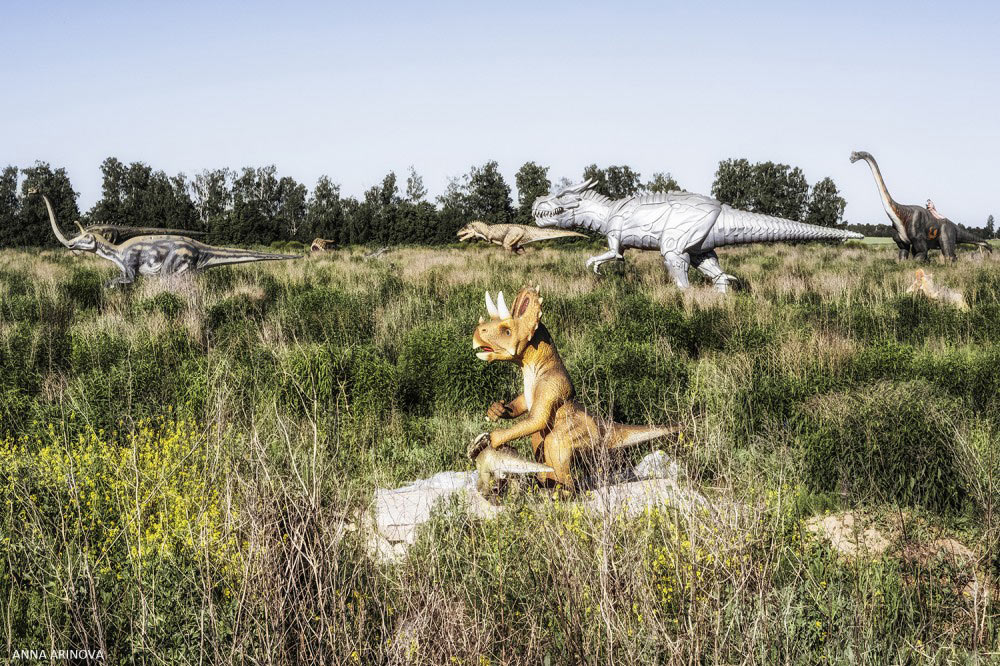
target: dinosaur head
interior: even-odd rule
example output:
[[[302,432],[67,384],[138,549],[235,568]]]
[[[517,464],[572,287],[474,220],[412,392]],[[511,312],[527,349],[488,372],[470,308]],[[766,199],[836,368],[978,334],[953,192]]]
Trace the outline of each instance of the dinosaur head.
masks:
[[[567,187],[551,195],[539,197],[535,200],[532,206],[532,215],[537,226],[542,227],[550,227],[569,228],[575,226],[576,209],[580,207],[583,193],[597,183],[591,178],[582,183]]]
[[[539,327],[543,300],[540,296],[538,287],[525,287],[516,295],[512,308],[508,308],[502,292],[498,292],[496,304],[486,291],[486,305],[490,320],[480,319],[473,333],[473,349],[477,350],[476,356],[480,359],[489,362],[498,360],[518,361]]]
[[[860,160],[864,160],[872,158],[871,154],[865,151],[852,151],[850,158],[850,162],[853,164]]]
[[[456,234],[460,241],[465,241],[477,238],[486,239],[486,223],[479,221],[473,221],[463,226]]]
[[[75,223],[80,233],[75,237],[71,239],[67,239],[62,233],[57,223],[53,206],[47,196],[41,193],[36,189],[33,188],[28,190],[28,195],[40,194],[46,207],[52,229],[57,239],[70,250],[81,251],[94,251],[98,245],[98,234],[86,231],[82,226],[78,220]]]

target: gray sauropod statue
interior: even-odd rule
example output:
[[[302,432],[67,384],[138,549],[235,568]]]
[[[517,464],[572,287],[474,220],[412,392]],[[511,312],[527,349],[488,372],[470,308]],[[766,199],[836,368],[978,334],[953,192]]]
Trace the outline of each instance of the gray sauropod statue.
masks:
[[[167,277],[224,265],[261,261],[295,259],[302,256],[263,253],[239,249],[216,248],[184,236],[164,234],[137,236],[118,244],[112,243],[100,233],[88,231],[78,224],[80,234],[68,240],[59,228],[51,202],[46,195],[33,190],[28,194],[40,194],[46,206],[53,231],[57,239],[70,250],[92,252],[114,263],[122,271],[122,275],[109,281],[106,286],[131,284],[140,274]]]
[[[989,252],[993,252],[986,241],[971,234],[960,228],[947,218],[934,216],[928,208],[917,205],[900,204],[893,199],[889,193],[877,163],[870,153],[863,151],[854,151],[850,157],[851,164],[863,160],[869,165],[876,182],[884,208],[893,225],[892,237],[898,247],[898,257],[901,261],[912,256],[927,262],[929,249],[940,249],[945,258],[952,261],[957,260],[956,248],[958,244],[974,244]]]
[[[605,234],[609,247],[609,252],[587,259],[586,265],[596,271],[605,262],[623,259],[623,251],[628,248],[659,250],[667,270],[678,287],[683,289],[689,287],[688,270],[692,265],[709,278],[718,290],[724,292],[735,278],[721,270],[715,249],[723,246],[750,243],[793,241],[837,241],[863,238],[862,234],[844,230],[817,226],[771,216],[736,210],[708,196],[679,191],[639,195],[613,201],[591,189],[597,183],[589,180],[580,184],[567,187],[552,195],[537,198],[532,207],[532,214],[538,227],[583,228]]]

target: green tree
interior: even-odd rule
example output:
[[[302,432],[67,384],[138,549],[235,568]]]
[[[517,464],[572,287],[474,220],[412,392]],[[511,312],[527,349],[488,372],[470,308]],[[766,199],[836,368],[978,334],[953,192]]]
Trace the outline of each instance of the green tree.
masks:
[[[600,168],[595,164],[591,164],[584,168],[582,176],[583,181],[594,180],[593,190],[605,196],[610,196],[608,188],[607,175],[605,170]]]
[[[22,193],[18,224],[15,232],[11,234],[9,244],[15,246],[55,246],[59,245],[51,230],[47,211],[41,198],[37,196],[28,196],[29,190],[34,189],[46,194],[52,202],[58,222],[66,235],[72,237],[74,228],[73,222],[79,218],[80,213],[76,202],[77,194],[73,189],[65,169],[61,168],[53,170],[48,163],[36,162],[34,166],[22,170],[24,177],[21,187]]]
[[[416,171],[412,164],[409,168],[409,174],[407,179],[406,196],[407,201],[414,204],[424,200],[427,194],[427,190],[424,184],[423,179]]]
[[[990,239],[996,237],[996,234],[994,217],[991,213],[987,218],[986,227],[986,238]]]
[[[309,231],[308,235],[334,241],[338,243],[346,243],[344,226],[345,222],[345,214],[343,202],[340,196],[340,187],[331,181],[327,176],[323,175],[318,180],[309,199],[306,217],[306,225]]]
[[[20,204],[17,192],[18,172],[17,166],[6,166],[0,174],[0,247],[11,245],[9,241],[17,229]]]
[[[511,197],[511,191],[500,172],[496,161],[489,161],[481,167],[473,167],[469,173],[466,197],[469,214],[474,218],[491,223],[511,223],[514,214]]]
[[[515,175],[515,183],[518,193],[518,208],[516,216],[516,222],[522,224],[530,224],[532,220],[531,209],[536,198],[548,195],[551,185],[548,175],[548,167],[540,166],[531,160],[522,165]]]
[[[742,210],[751,210],[754,185],[754,167],[745,158],[720,160],[712,187],[712,196],[721,202]]]
[[[666,193],[672,191],[676,191],[681,189],[676,181],[669,172],[658,172],[653,174],[651,180],[645,184],[644,188],[647,192],[654,193]]]
[[[634,171],[629,167],[624,165],[620,166],[613,165],[608,167],[605,171],[607,182],[608,196],[615,200],[633,196],[639,192],[641,188],[641,177],[639,173]]]
[[[209,231],[213,240],[222,238],[221,232],[225,226],[232,209],[233,198],[232,189],[235,174],[227,168],[207,169],[196,175],[192,184],[193,200],[200,228]]]
[[[840,196],[838,189],[831,178],[826,177],[814,184],[808,201],[807,210],[804,221],[808,223],[821,226],[832,227],[841,224],[846,204],[845,199]]]
[[[278,221],[278,225],[285,237],[303,242],[309,242],[308,229],[306,225],[307,205],[307,188],[290,177],[286,176],[279,179],[278,186],[276,216]]]
[[[163,171],[154,171],[150,166],[138,161],[127,165],[110,156],[102,164],[102,197],[90,211],[89,216],[95,223],[108,223],[132,226],[149,226],[185,229],[197,228],[198,217],[197,210],[191,198],[191,187],[183,173],[169,178]]]
[[[768,161],[754,165],[751,211],[767,215],[772,215],[794,220],[801,219],[808,201],[809,187],[801,169]]]
[[[444,193],[437,198],[439,208],[437,229],[434,235],[435,242],[443,244],[456,242],[455,233],[472,218],[468,198],[468,185],[469,175],[463,177],[450,179],[449,183]]]

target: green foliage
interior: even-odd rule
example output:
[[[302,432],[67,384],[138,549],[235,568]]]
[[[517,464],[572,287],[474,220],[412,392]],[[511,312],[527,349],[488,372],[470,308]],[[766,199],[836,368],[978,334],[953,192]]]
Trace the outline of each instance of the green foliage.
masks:
[[[929,382],[913,381],[904,383],[878,383],[841,394],[832,394],[810,405],[803,412],[798,427],[800,444],[803,449],[807,481],[819,490],[846,492],[853,501],[888,502],[923,505],[940,511],[962,506],[965,493],[960,483],[957,463],[947,442],[954,437],[954,426],[947,416],[954,411],[954,398],[938,391]]]
[[[808,222],[825,226],[833,226],[839,222],[846,204],[839,194],[835,184],[829,177],[817,182],[810,195],[809,186],[801,169],[768,161],[752,164],[748,160],[741,158],[720,161],[712,188],[712,195],[720,201],[738,209],[795,220],[804,219]]]
[[[551,183],[548,177],[549,168],[540,166],[534,162],[530,161],[522,165],[515,175],[515,183],[518,193],[518,206],[515,222],[521,224],[532,224],[531,206],[538,197],[547,196],[551,187]]]

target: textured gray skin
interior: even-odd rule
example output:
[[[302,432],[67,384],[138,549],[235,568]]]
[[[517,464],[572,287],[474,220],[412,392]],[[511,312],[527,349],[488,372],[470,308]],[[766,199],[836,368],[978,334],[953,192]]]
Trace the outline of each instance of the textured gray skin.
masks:
[[[496,481],[505,478],[510,475],[518,475],[548,473],[555,471],[550,466],[535,462],[523,457],[513,448],[509,446],[504,446],[495,449],[489,445],[489,433],[482,433],[470,446],[467,452],[470,458],[475,460],[478,474],[477,488],[483,496],[489,498],[493,497]]]
[[[717,290],[724,292],[735,278],[721,270],[715,249],[723,246],[749,243],[787,241],[829,241],[864,238],[862,234],[736,210],[707,196],[677,191],[636,196],[614,201],[589,189],[596,183],[590,180],[581,184],[568,187],[553,195],[536,199],[531,210],[538,227],[583,228],[605,234],[609,247],[609,252],[588,259],[586,264],[597,272],[601,264],[614,260],[622,260],[624,249],[659,250],[670,275],[680,289],[689,287],[688,270],[692,265],[713,281]]]
[[[53,231],[59,241],[70,250],[92,252],[114,263],[122,271],[122,275],[107,282],[106,286],[124,285],[133,282],[140,274],[167,277],[223,265],[260,261],[302,258],[300,255],[285,255],[262,253],[236,249],[216,248],[187,237],[175,235],[154,235],[134,237],[120,244],[112,243],[99,233],[87,231],[77,224],[80,234],[72,239],[67,239],[58,227],[53,207],[47,196],[41,194],[47,209]],[[29,194],[39,194],[35,190]]]
[[[99,234],[112,244],[118,244],[136,236],[161,234],[195,236],[203,236],[206,232],[149,227],[133,227],[122,225],[100,224],[88,226],[83,230],[87,233],[94,233]]]
[[[890,195],[877,163],[872,155],[865,151],[853,151],[850,157],[851,164],[863,160],[869,165],[876,182],[884,208],[894,228],[892,236],[898,248],[898,259],[903,260],[914,257],[927,262],[929,249],[940,249],[946,260],[957,261],[957,244],[974,244],[989,252],[993,251],[986,241],[971,234],[960,228],[947,218],[936,218],[923,206],[897,203]]]

